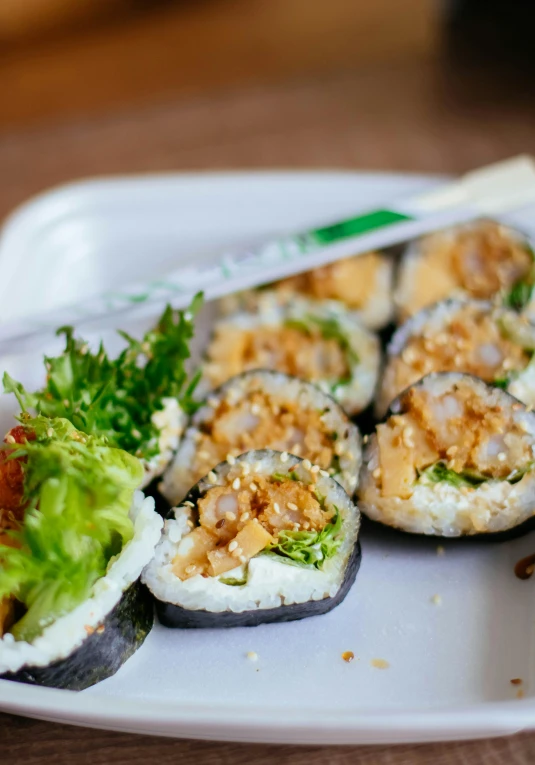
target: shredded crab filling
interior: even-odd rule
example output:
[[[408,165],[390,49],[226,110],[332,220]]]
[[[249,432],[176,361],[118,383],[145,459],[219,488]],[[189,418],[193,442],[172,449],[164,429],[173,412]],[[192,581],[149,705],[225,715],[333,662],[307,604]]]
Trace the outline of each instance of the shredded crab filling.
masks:
[[[507,335],[502,328],[498,317],[471,306],[463,308],[444,325],[438,332],[426,331],[421,335],[410,337],[399,357],[390,362],[390,374],[396,393],[402,391],[430,372],[440,372],[461,371],[478,377],[488,382],[506,379],[514,372],[523,370],[529,362],[532,354]]]
[[[347,354],[336,339],[323,337],[319,329],[312,326],[306,332],[291,326],[261,326],[250,330],[246,330],[226,324],[218,327],[207,353],[209,361],[206,367],[206,374],[209,381],[215,388],[230,378],[245,371],[262,368],[275,370],[310,381],[329,379],[346,379],[350,372]]]
[[[279,534],[284,531],[321,531],[335,515],[334,510],[324,509],[315,493],[314,482],[306,484],[296,480],[286,480],[256,475],[241,477],[238,471],[230,471],[225,485],[209,489],[197,504],[199,524],[180,541],[177,554],[172,563],[172,571],[181,581],[200,574],[205,577],[217,577],[247,562],[271,544],[276,544]]]
[[[247,451],[267,448],[282,452],[286,451],[309,460],[323,469],[331,468],[335,455],[335,442],[339,434],[329,431],[322,417],[323,412],[300,407],[298,403],[281,397],[270,395],[258,390],[250,393],[236,403],[232,397],[221,399],[210,420],[203,423],[197,438],[195,459],[193,469],[197,480],[203,477],[214,466],[227,459],[228,455],[236,457]]]
[[[450,391],[438,397],[422,388],[412,388],[401,399],[402,414],[393,415],[383,424],[377,426],[377,438],[379,453],[379,468],[372,474],[383,497],[398,497],[406,499],[412,496],[415,486],[425,470],[438,464],[458,475],[465,475],[470,480],[510,479],[529,467],[533,458],[531,444],[522,426],[514,420],[513,413],[499,405],[489,405],[468,384],[459,383]],[[468,484],[462,488],[467,492],[475,490]],[[519,404],[512,404],[513,407],[524,408]]]
[[[410,304],[404,306],[407,315],[415,313],[423,307],[443,299],[460,288],[476,299],[488,299],[502,290],[508,290],[518,281],[528,276],[532,268],[533,258],[530,250],[520,241],[515,240],[505,226],[496,223],[486,222],[479,225],[460,229],[453,240],[439,232],[426,237],[422,242],[422,256],[419,260],[414,277],[415,289],[411,295]]]
[[[379,253],[371,252],[362,255],[343,259],[331,264],[277,282],[273,288],[284,297],[290,297],[296,293],[305,295],[320,300],[338,300],[350,308],[357,309],[366,305],[374,293],[379,275],[384,259]]]

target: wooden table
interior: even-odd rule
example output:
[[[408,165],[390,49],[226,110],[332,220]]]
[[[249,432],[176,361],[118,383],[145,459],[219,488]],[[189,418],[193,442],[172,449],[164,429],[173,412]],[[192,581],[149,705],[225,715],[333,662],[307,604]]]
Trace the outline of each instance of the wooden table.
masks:
[[[416,171],[454,173],[522,152],[535,153],[535,105],[528,86],[516,77],[514,85],[477,72],[458,73],[435,61],[407,61],[354,73],[344,73],[316,82],[298,82],[282,86],[221,94],[186,102],[166,102],[139,110],[62,124],[52,124],[0,135],[0,218],[32,194],[74,178],[92,175],[172,170],[274,168],[331,168]],[[517,737],[476,742],[394,747],[312,747],[302,748],[204,743],[142,737],[49,724],[0,715],[0,749],[2,762],[11,765],[42,763],[153,763],[223,763],[259,765],[276,761],[284,765],[308,765],[357,763],[409,765],[450,763],[532,765],[535,761],[535,735],[525,734]]]

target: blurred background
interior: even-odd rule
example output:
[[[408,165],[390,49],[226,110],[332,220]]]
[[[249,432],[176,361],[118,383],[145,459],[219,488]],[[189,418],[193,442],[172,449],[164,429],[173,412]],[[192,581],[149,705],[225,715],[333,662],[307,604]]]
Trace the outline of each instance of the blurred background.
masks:
[[[535,152],[534,46],[530,37],[535,15],[534,0],[0,0],[0,218],[27,197],[52,185],[83,176],[127,172],[243,168],[330,168],[457,172],[524,151]]]

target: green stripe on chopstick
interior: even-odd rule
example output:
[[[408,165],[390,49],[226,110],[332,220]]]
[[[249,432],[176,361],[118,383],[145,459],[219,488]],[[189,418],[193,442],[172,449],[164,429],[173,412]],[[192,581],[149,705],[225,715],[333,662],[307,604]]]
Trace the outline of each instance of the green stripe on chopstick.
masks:
[[[394,211],[386,210],[380,210],[352,218],[342,222],[311,231],[310,234],[318,245],[326,245],[396,223],[413,220],[411,217]]]

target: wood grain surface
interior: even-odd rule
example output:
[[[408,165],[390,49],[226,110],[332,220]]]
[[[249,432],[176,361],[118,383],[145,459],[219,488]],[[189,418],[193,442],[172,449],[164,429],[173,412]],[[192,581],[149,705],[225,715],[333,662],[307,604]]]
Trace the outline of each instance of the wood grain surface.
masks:
[[[188,101],[170,102],[98,118],[0,133],[0,217],[30,196],[50,186],[79,177],[104,174],[207,169],[292,168],[329,168],[418,171],[454,173],[524,151],[535,153],[535,103],[529,85],[516,76],[513,83],[501,82],[480,72],[455,72],[436,61],[407,61],[354,73],[332,75],[321,80],[289,83],[282,86],[227,93]],[[0,719],[0,761],[10,765],[41,765],[45,763],[109,764],[226,763],[234,765],[341,765],[359,763],[374,765],[411,765],[463,763],[471,765],[533,765],[535,761],[535,735],[527,734],[505,739],[419,746],[375,747],[302,747],[220,744],[162,739],[74,728],[2,715]]]

